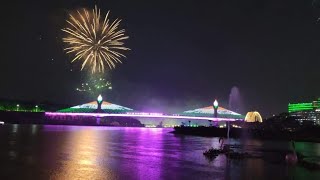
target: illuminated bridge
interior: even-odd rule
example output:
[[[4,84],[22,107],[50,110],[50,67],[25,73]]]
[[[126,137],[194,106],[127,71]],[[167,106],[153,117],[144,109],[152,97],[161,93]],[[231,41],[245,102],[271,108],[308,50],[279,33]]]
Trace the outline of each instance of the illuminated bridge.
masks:
[[[47,118],[52,119],[68,120],[69,119],[75,120],[83,118],[107,119],[111,117],[115,118],[118,117],[125,117],[134,118],[138,120],[143,124],[150,126],[154,126],[159,125],[160,121],[164,126],[173,126],[180,125],[184,123],[190,123],[194,125],[208,125],[208,121],[222,122],[229,121],[242,120],[245,118],[241,114],[228,110],[222,107],[217,107],[217,117],[214,117],[214,109],[212,105],[207,107],[191,110],[186,111],[176,114],[150,113],[135,111],[133,109],[103,101],[102,100],[99,108],[99,101],[94,101],[89,103],[88,103],[71,107],[66,109],[59,110],[58,112],[46,112],[45,114]]]
[[[221,121],[231,121],[240,120],[240,117],[239,119],[231,118],[222,118],[218,117],[218,118],[211,117],[193,116],[173,115],[168,115],[160,113],[127,113],[123,114],[119,113],[118,114],[108,113],[73,113],[55,112],[46,112],[45,114],[48,116],[82,116],[86,117],[90,116],[95,117],[128,117],[147,118],[163,118],[182,119],[202,120]]]

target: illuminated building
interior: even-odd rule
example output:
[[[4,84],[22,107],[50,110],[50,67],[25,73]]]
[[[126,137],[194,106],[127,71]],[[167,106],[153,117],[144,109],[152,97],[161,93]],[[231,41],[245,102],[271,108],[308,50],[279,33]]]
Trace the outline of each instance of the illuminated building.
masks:
[[[301,122],[306,121],[311,121],[316,124],[319,124],[320,126],[320,98],[317,98],[319,99],[312,102],[306,103],[289,103],[288,107],[288,111],[292,117],[294,117],[299,121]]]
[[[262,118],[259,112],[255,111],[251,112],[248,112],[245,117],[245,122],[262,122],[263,119]]]

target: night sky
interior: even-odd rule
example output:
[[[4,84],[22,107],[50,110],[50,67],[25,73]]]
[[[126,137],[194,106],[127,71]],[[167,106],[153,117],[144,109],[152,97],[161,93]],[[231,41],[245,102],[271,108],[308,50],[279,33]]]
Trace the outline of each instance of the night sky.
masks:
[[[0,91],[0,98],[42,102],[46,101],[74,105],[92,100],[87,96],[76,92],[75,88],[83,79],[85,72],[80,72],[78,66],[70,63],[71,57],[64,53],[62,39],[63,33],[61,29],[66,25],[65,21],[69,12],[82,7],[93,8],[95,4],[105,13],[111,9],[111,19],[119,17],[123,19],[122,26],[130,37],[126,42],[127,46],[132,49],[123,60],[124,64],[118,66],[111,76],[113,89],[105,99],[114,103],[140,110],[172,112],[193,109],[210,105],[216,97],[222,106],[228,107],[228,99],[231,87],[238,86],[243,102],[242,112],[257,110],[266,116],[286,111],[288,102],[310,101],[320,96],[320,24],[318,20],[320,13],[319,3],[308,0],[206,0],[198,1],[194,0],[174,1],[170,0],[152,1],[113,0],[89,1],[80,0],[30,1],[12,1],[2,6],[1,20],[2,44],[0,67],[1,84]]]

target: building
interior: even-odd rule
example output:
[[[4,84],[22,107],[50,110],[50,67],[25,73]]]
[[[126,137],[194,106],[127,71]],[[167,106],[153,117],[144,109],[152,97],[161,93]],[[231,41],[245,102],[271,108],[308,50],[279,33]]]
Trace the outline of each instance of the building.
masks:
[[[263,120],[259,112],[255,111],[251,111],[253,112],[248,112],[245,117],[245,122],[262,122]]]
[[[288,107],[288,111],[290,115],[290,116],[295,117],[298,121],[302,122],[307,121],[313,122],[312,123],[320,125],[320,98],[317,98],[319,99],[312,102],[306,103],[289,103]]]

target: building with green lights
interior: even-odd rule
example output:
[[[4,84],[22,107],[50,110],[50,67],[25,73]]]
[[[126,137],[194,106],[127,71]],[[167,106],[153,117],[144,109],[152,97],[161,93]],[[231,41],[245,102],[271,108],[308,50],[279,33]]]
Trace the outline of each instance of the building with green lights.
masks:
[[[290,114],[290,115],[294,117],[301,122],[306,121],[312,121],[316,124],[320,125],[320,98],[317,98],[319,99],[312,102],[306,103],[289,103],[288,107],[288,111]]]

